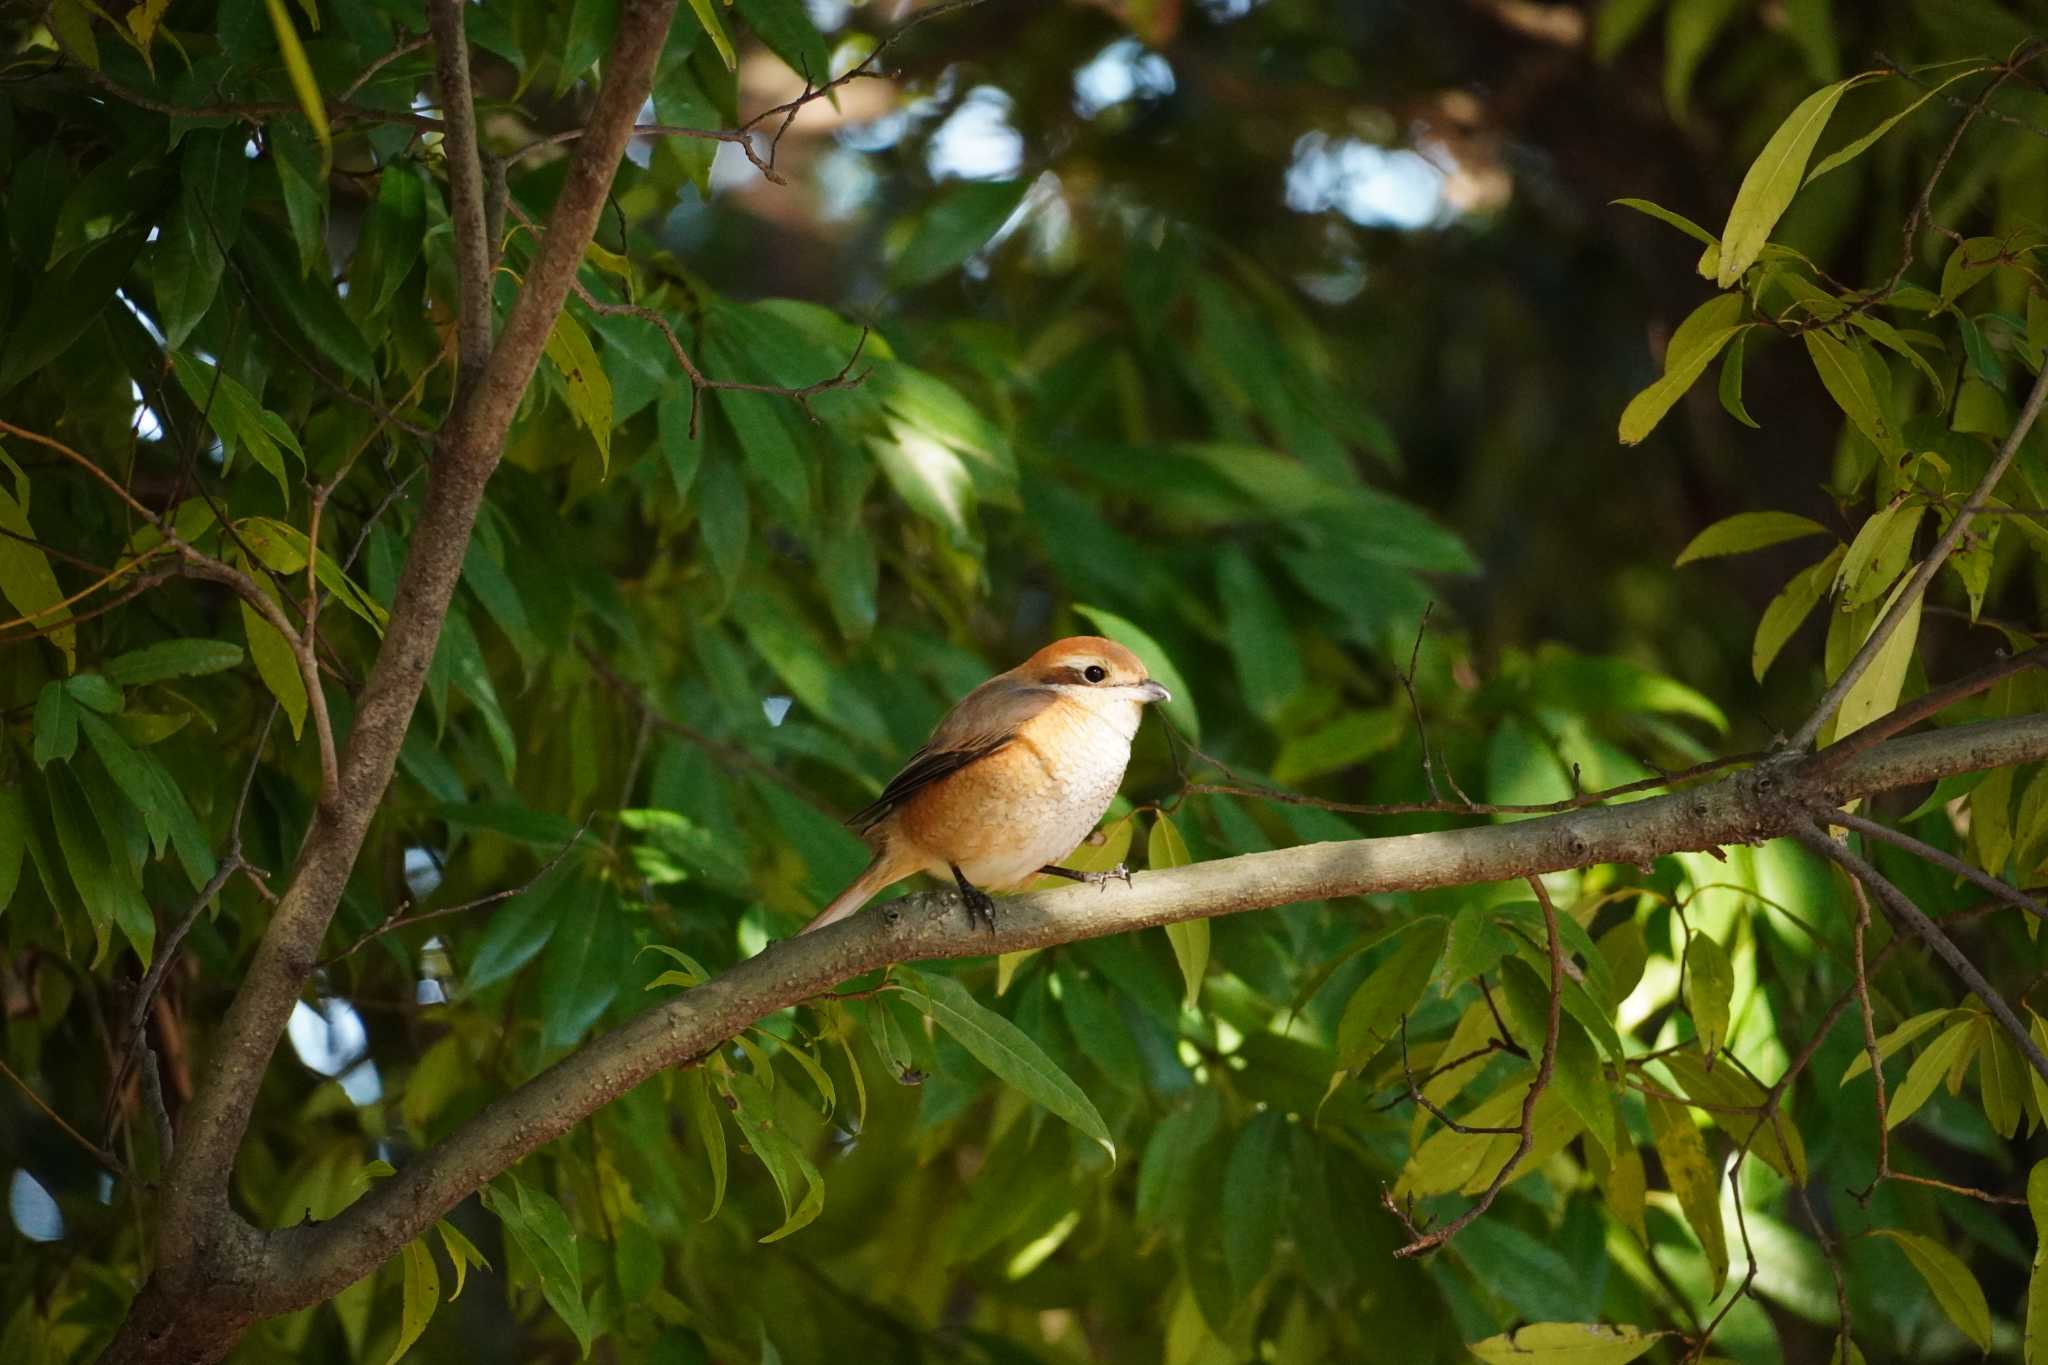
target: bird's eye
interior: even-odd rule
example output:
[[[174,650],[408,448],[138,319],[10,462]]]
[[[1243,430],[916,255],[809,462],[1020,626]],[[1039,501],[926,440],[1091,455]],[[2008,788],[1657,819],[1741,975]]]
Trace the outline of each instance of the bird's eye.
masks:
[[[1099,665],[1090,665],[1084,671],[1084,676],[1089,683],[1101,683],[1107,676],[1107,670]]]

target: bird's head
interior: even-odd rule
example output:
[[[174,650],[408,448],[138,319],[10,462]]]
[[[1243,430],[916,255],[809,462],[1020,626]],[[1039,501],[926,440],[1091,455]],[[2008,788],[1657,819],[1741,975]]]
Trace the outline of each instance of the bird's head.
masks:
[[[1043,647],[1014,672],[1030,686],[1051,688],[1093,709],[1106,703],[1121,702],[1137,705],[1171,700],[1169,690],[1150,678],[1142,661],[1125,646],[1103,637],[1083,636],[1065,638]]]

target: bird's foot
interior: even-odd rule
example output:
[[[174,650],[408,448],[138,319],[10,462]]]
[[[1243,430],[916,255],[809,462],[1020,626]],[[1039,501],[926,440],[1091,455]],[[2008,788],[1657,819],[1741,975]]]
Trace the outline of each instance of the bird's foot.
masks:
[[[995,931],[994,900],[987,893],[969,882],[956,866],[952,871],[961,894],[971,927],[984,924],[992,936]]]
[[[1041,873],[1061,877],[1081,883],[1105,887],[1111,881],[1120,880],[1127,886],[1131,884],[1131,873],[1125,864],[1120,862],[1113,868],[1106,871],[1084,871],[1049,865],[1041,868]]]

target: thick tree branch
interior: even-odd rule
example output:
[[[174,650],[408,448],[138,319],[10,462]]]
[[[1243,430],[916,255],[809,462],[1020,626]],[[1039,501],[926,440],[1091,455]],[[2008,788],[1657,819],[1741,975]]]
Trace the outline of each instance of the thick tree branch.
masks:
[[[1141,874],[1129,887],[1063,889],[1004,898],[993,934],[969,926],[953,892],[919,894],[882,905],[816,934],[785,940],[603,1036],[500,1099],[326,1225],[284,1230],[279,1251],[297,1270],[272,1312],[319,1302],[374,1268],[469,1192],[662,1069],[700,1057],[763,1016],[817,996],[842,980],[895,963],[1013,952],[1199,918],[1315,900],[1497,881],[1604,863],[1648,864],[1672,852],[1748,843],[1812,829],[1809,803],[1923,783],[1958,773],[2048,757],[2048,714],[1974,724],[1887,741],[1821,779],[1804,777],[1798,767],[1753,770],[1680,794],[1507,824],[1303,846]]]
[[[458,408],[440,433],[427,489],[386,632],[341,755],[338,801],[316,813],[283,896],[213,1044],[169,1172],[161,1210],[157,1270],[108,1353],[113,1359],[204,1358],[224,1351],[295,1269],[276,1258],[274,1241],[247,1227],[227,1206],[228,1181],[263,1075],[287,1020],[320,956],[321,941],[393,771],[439,637],[484,489],[499,460],[502,444],[604,205],[637,112],[646,100],[675,0],[627,0],[590,127],[571,160],[547,233],[470,402]],[[214,1315],[178,1312],[176,1301],[202,1291],[221,1308]]]
[[[466,399],[489,360],[492,336],[492,300],[490,286],[492,247],[485,220],[484,186],[464,24],[464,0],[430,0],[428,15],[436,50],[436,71],[441,93],[444,128],[443,147],[449,183],[459,291],[457,404]]]

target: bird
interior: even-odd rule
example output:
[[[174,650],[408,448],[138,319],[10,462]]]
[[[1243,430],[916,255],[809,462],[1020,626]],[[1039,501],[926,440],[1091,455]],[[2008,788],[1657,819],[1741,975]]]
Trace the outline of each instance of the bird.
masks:
[[[1020,888],[1044,873],[1099,885],[1128,871],[1084,872],[1058,866],[1094,828],[1119,788],[1146,704],[1172,699],[1131,650],[1107,637],[1075,636],[1049,643],[1019,665],[984,682],[961,699],[872,803],[847,820],[875,853],[865,870],[808,923],[805,934],[853,915],[880,889],[917,872],[954,880],[964,899],[971,926],[982,922],[994,933],[994,904],[987,892]]]

